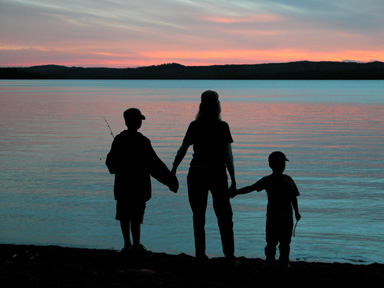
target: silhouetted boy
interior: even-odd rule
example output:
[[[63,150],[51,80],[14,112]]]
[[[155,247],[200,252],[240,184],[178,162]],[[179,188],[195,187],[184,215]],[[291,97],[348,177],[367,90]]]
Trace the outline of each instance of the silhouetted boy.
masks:
[[[160,159],[155,152],[149,139],[138,132],[145,118],[141,113],[139,109],[131,108],[124,112],[124,117],[125,123],[128,129],[120,133],[114,140],[110,151],[107,156],[106,164],[111,174],[115,174],[114,193],[115,200],[117,200],[116,211],[116,219],[120,221],[121,228],[124,240],[124,249],[121,251],[125,254],[132,254],[139,255],[145,253],[145,248],[140,242],[140,233],[143,220],[146,203],[151,197],[151,181],[150,176],[152,176],[160,182],[168,186],[172,191],[176,193],[178,188],[178,183],[177,179]],[[133,244],[131,241],[130,234],[132,235]]]
[[[279,262],[282,269],[289,268],[289,261],[290,245],[293,227],[293,219],[292,206],[294,210],[297,221],[301,218],[299,211],[297,198],[300,194],[294,181],[290,176],[283,174],[285,167],[286,161],[289,161],[283,152],[275,151],[269,155],[269,165],[273,172],[271,175],[264,177],[252,185],[231,192],[231,196],[233,197],[239,194],[245,194],[254,191],[259,191],[266,190],[268,198],[267,210],[266,233],[266,240],[267,244],[265,248],[265,252],[267,264],[273,264],[275,261],[276,247],[279,242],[279,247],[280,255]]]

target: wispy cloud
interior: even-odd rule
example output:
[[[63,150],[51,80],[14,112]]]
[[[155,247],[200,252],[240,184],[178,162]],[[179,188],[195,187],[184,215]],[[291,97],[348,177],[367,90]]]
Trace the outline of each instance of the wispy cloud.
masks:
[[[51,63],[94,66],[112,65],[118,67],[158,64],[166,62],[177,62],[188,65],[202,65],[244,63],[282,62],[305,60],[333,60],[354,59],[358,61],[369,61],[373,59],[384,61],[382,29],[384,25],[384,2],[380,0],[301,0],[289,1],[283,0],[255,1],[207,0],[196,1],[182,0],[147,0],[135,1],[113,0],[49,0],[1,0],[0,5],[0,66],[23,66],[30,63],[39,64]]]
[[[248,16],[242,17],[244,16],[224,16],[220,17],[218,16],[209,16],[208,15],[207,20],[212,22],[228,24],[239,23],[258,23],[263,22],[261,23],[279,22],[283,20],[283,17],[278,15],[270,14],[258,14],[256,15]]]

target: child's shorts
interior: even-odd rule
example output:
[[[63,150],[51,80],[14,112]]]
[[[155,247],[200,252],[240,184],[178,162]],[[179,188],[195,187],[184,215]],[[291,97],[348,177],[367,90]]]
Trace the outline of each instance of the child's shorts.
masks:
[[[128,203],[124,201],[117,201],[116,208],[116,215],[115,219],[118,220],[124,220],[138,223],[142,224],[143,222],[144,214],[146,206],[145,202],[141,203],[132,203],[130,202]]]

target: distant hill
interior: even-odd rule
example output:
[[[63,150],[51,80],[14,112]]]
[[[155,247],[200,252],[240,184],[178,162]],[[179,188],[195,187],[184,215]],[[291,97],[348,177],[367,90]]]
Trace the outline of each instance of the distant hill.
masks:
[[[202,66],[185,66],[175,63],[144,67],[132,68],[94,68],[72,67],[53,65],[49,65],[28,67],[6,68],[0,68],[0,79],[347,79],[384,79],[384,62],[359,63],[351,62],[319,62],[299,61],[301,62],[243,65],[224,65]]]

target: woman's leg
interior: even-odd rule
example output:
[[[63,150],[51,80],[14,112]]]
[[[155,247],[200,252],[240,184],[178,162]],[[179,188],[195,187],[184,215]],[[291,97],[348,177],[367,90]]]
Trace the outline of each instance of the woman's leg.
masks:
[[[208,194],[208,190],[204,182],[204,176],[196,169],[191,168],[187,177],[189,202],[193,213],[193,224],[194,230],[195,248],[195,252],[196,258],[203,259],[207,257],[205,253],[206,248],[205,237],[205,215],[206,211]]]
[[[221,236],[222,245],[224,254],[227,259],[234,259],[234,244],[233,221],[233,214],[231,206],[230,199],[228,191],[228,185],[226,172],[221,170],[213,173],[210,177],[212,181],[210,185],[210,189],[212,194],[214,211],[216,215]]]

